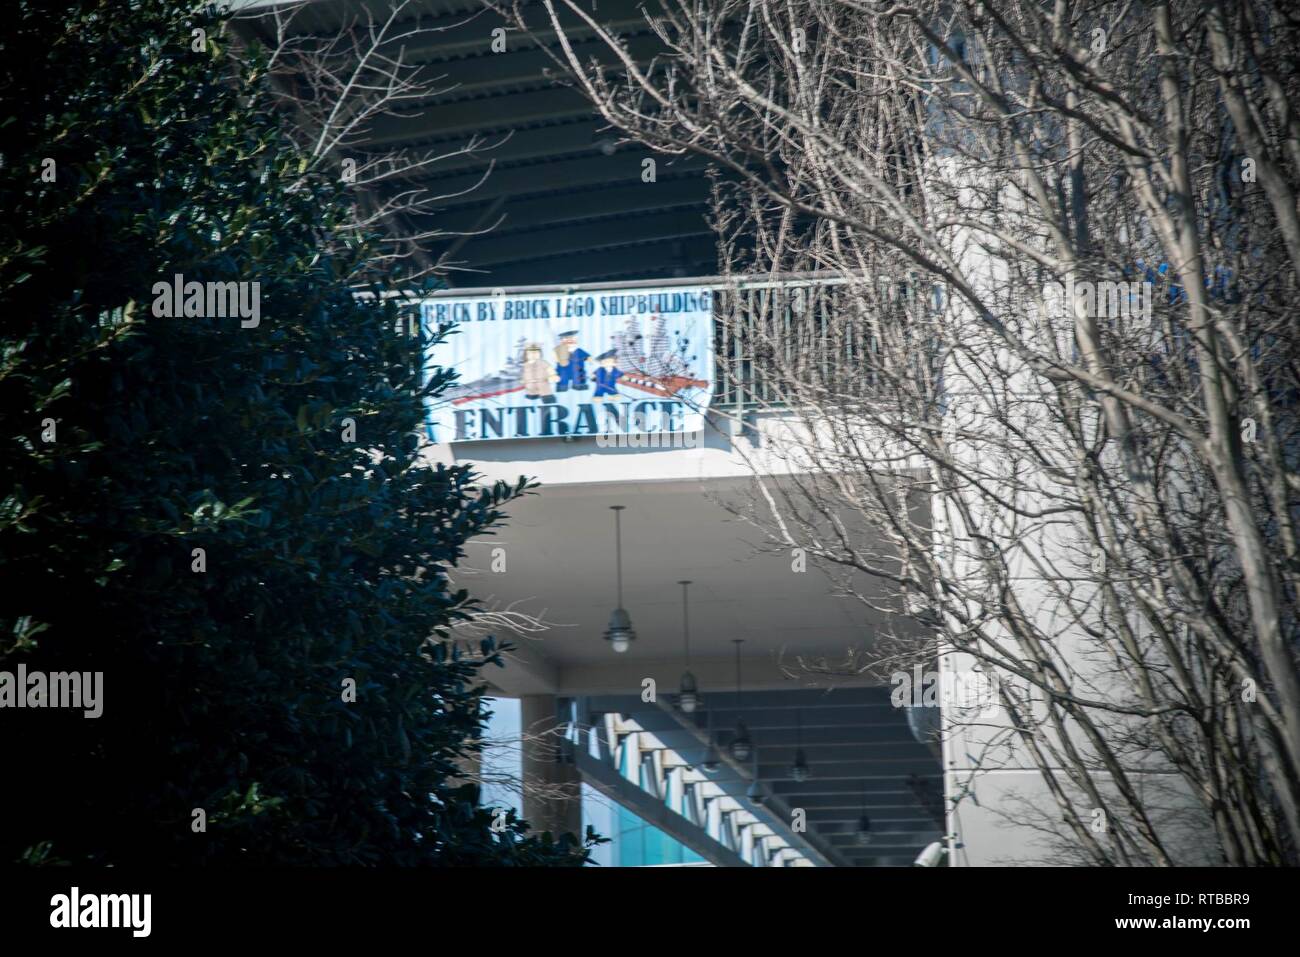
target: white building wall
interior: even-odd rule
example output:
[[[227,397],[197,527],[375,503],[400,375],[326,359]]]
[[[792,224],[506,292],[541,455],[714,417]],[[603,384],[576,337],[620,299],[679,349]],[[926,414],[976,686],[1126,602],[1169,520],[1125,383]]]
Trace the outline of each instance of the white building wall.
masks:
[[[1050,646],[1075,695],[1096,701],[1130,701],[1133,692],[1114,673],[1109,649],[1085,632],[1080,621],[1105,629],[1094,603],[1091,543],[1068,514],[1028,517],[1017,512],[1047,512],[1074,499],[1072,441],[1047,412],[1053,401],[1048,384],[967,308],[953,303],[950,329],[969,351],[951,351],[945,366],[949,442],[967,468],[989,478],[988,490],[1018,508],[1000,508],[992,495],[965,494],[975,527],[992,536],[1010,573],[1011,592],[1042,634],[1052,636]],[[994,701],[989,707],[964,711],[946,706],[943,718],[943,755],[950,841],[948,858],[953,866],[1079,863],[1078,844],[1033,755],[1016,731],[1007,711]],[[1158,753],[1126,754],[1125,767],[1147,769],[1127,775],[1153,808],[1156,828],[1181,865],[1213,864],[1215,853],[1208,824],[1185,784]],[[951,235],[952,253],[977,291],[993,302],[1012,298],[1006,265],[990,257],[970,233],[959,229]],[[948,574],[956,581],[977,582],[982,576],[979,552],[953,510],[936,500],[935,513]],[[1001,316],[1046,349],[1054,342],[1069,356],[1073,321],[1059,302],[1047,316],[1032,314],[1033,290],[1020,290],[1024,313]],[[1061,765],[1047,767],[1070,796],[1074,814],[1106,844],[1105,823],[1070,781]],[[945,649],[940,669],[965,676],[978,665],[975,656]],[[1015,658],[1016,640],[1006,629],[989,624],[987,645],[997,644]],[[1111,775],[1095,772],[1090,776],[1104,795],[1115,790]],[[1070,738],[1085,756],[1094,751],[1074,727]],[[1011,671],[994,671],[995,680],[1023,684]],[[1123,731],[1130,718],[1104,718],[1114,730]],[[963,197],[968,210],[978,208],[979,196],[973,190]],[[1060,740],[1048,729],[1047,741]]]

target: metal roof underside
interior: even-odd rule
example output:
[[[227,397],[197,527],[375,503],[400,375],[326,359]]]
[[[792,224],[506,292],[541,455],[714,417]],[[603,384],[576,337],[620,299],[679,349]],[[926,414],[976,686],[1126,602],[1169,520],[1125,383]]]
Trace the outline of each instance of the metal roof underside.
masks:
[[[636,144],[620,144],[581,94],[565,86],[543,46],[559,50],[540,2],[527,5],[537,38],[508,29],[506,52],[492,53],[492,33],[504,23],[475,0],[418,0],[405,23],[430,29],[417,43],[405,42],[405,61],[420,64],[445,92],[374,122],[359,147],[382,151],[400,145],[455,154],[476,138],[488,145],[474,154],[451,156],[414,181],[440,195],[438,228],[457,233],[489,232],[426,243],[423,251],[434,261],[446,256],[460,265],[446,277],[452,287],[500,286],[705,275],[717,272],[716,244],[707,219],[708,184],[700,158],[657,155]],[[318,0],[294,17],[294,33],[327,35],[364,22],[366,6],[386,18],[392,5],[386,0]],[[640,61],[662,52],[644,17],[645,0],[598,0],[594,9],[601,22],[628,41]],[[600,55],[601,45],[571,14],[574,50],[584,59]],[[657,181],[642,182],[642,160],[655,156]],[[251,28],[264,42],[270,38],[265,23]]]

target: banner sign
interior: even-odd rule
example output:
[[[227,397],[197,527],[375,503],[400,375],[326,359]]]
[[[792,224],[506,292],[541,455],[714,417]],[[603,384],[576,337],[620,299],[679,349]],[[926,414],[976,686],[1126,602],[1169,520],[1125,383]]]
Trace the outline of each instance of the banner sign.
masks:
[[[422,322],[430,332],[447,323],[453,327],[444,340],[425,351],[425,368],[450,367],[460,378],[442,395],[430,401],[429,417],[433,440],[442,442],[594,435],[700,432],[711,395],[714,375],[712,289],[705,287],[669,287],[615,291],[491,295],[469,298],[433,298],[421,303]]]

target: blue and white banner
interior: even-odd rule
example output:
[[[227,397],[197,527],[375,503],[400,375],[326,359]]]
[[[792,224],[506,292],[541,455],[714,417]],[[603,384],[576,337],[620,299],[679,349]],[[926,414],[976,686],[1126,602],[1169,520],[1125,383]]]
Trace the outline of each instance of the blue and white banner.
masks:
[[[706,287],[666,287],[615,291],[491,295],[468,298],[432,298],[421,303],[422,321],[431,332],[448,323],[453,327],[442,343],[429,347],[424,358],[427,371],[439,366],[453,368],[460,378],[443,395],[431,400],[429,414],[435,442],[620,434],[688,433],[701,431],[713,384],[713,291]]]

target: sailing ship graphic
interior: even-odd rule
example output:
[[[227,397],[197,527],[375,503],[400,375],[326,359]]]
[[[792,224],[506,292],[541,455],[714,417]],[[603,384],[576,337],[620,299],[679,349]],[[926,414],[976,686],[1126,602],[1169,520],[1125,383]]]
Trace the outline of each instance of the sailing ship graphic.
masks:
[[[643,336],[638,318],[629,317],[623,330],[611,336],[616,354],[618,368],[625,373],[618,384],[662,397],[671,397],[688,388],[703,388],[708,386],[708,381],[692,377],[689,362],[682,353],[671,348],[666,319],[657,313],[651,313],[648,336]],[[649,353],[642,352],[642,343],[648,341]]]

